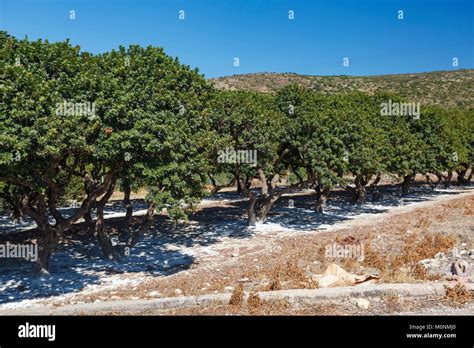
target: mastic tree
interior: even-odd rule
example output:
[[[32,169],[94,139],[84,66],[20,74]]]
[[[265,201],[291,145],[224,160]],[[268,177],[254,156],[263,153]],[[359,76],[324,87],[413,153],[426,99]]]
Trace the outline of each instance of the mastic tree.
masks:
[[[5,183],[2,193],[16,210],[31,217],[36,223],[41,232],[39,243],[39,257],[33,271],[38,274],[46,274],[49,267],[49,256],[56,246],[63,231],[81,218],[93,200],[103,194],[121,165],[119,161],[105,172],[103,182],[98,182],[87,176],[81,177],[89,186],[89,192],[83,200],[80,208],[71,216],[64,216],[58,208],[58,199],[75,174],[75,169],[86,165],[93,150],[90,144],[94,134],[99,131],[97,125],[89,121],[86,113],[75,116],[67,116],[58,112],[58,106],[66,100],[72,103],[88,100],[95,84],[95,74],[89,72],[90,63],[93,59],[88,53],[80,53],[79,47],[73,47],[68,42],[52,43],[40,40],[31,42],[26,39],[20,41],[1,31],[0,36],[0,142],[1,146],[0,159],[1,180]]]
[[[438,184],[443,180],[447,186],[451,180],[453,170],[460,169],[460,158],[463,163],[467,158],[468,154],[466,146],[463,142],[462,133],[451,117],[452,113],[448,110],[435,106],[424,106],[421,110],[420,119],[416,122],[410,124],[411,131],[414,136],[421,141],[421,148],[419,161],[421,166],[420,173],[425,175],[429,173],[435,174],[438,178]]]
[[[273,205],[285,191],[278,189],[277,184],[279,178],[285,171],[283,160],[286,152],[282,141],[285,130],[285,116],[276,108],[274,96],[251,91],[221,91],[215,97],[213,103],[213,126],[215,133],[219,138],[215,143],[219,146],[214,146],[214,161],[219,162],[218,171],[225,171],[233,174],[238,182],[242,194],[249,199],[247,209],[249,225],[254,225],[258,222],[264,222]],[[223,154],[226,150],[236,154],[243,151],[247,154],[256,154],[256,163],[243,163],[235,157],[229,157],[228,162]],[[259,193],[251,188],[255,179],[260,181],[261,189]]]
[[[346,189],[352,192],[354,201],[360,204],[365,202],[367,193],[366,188],[371,179],[375,178],[371,185],[377,184],[380,179],[380,174],[386,170],[386,164],[384,161],[384,154],[388,146],[386,134],[382,126],[383,121],[380,112],[380,106],[376,98],[361,92],[352,92],[350,93],[333,96],[330,105],[335,120],[341,129],[340,133],[340,139],[344,145],[344,157],[347,173],[353,174],[355,187],[347,186]]]
[[[402,180],[401,187],[402,196],[408,194],[410,184],[413,180],[416,174],[423,172],[423,164],[421,160],[423,149],[423,143],[411,129],[412,125],[420,121],[418,118],[410,115],[383,115],[379,119],[380,123],[379,125],[382,129],[385,135],[386,145],[382,152],[382,162],[385,163],[385,172]],[[398,96],[391,93],[378,92],[371,98],[374,98],[374,103],[380,105],[380,109],[389,102],[398,104],[406,102]]]
[[[345,168],[344,155],[344,145],[340,138],[341,129],[333,115],[333,109],[329,98],[316,93],[309,89],[296,85],[290,85],[279,91],[277,95],[277,103],[280,109],[286,116],[284,145],[287,152],[285,160],[288,165],[301,182],[309,179],[311,187],[315,189],[316,193],[315,212],[322,212],[331,188],[341,182],[339,173],[343,173]]]
[[[20,211],[33,219],[41,232],[40,255],[35,267],[35,273],[46,274],[49,268],[49,259],[63,232],[74,223],[91,212],[92,208],[97,209],[95,229],[101,248],[108,257],[114,257],[115,253],[104,227],[103,209],[120,178],[122,184],[133,186],[141,182],[150,187],[150,200],[168,209],[171,216],[179,217],[205,193],[204,189],[207,158],[206,150],[210,137],[207,130],[206,99],[211,90],[202,75],[168,56],[159,48],[134,46],[98,56],[80,52],[79,47],[72,47],[69,42],[53,43],[46,41],[18,40],[2,32],[0,38],[0,141],[1,147],[0,160],[2,195]],[[85,195],[73,216],[64,216],[58,206],[58,199],[72,180],[78,178],[83,181]],[[93,105],[91,112],[78,112],[77,106]]]
[[[461,111],[459,110],[452,110],[453,117],[452,118],[452,127],[458,131],[458,136],[459,142],[463,145],[464,149],[459,156],[459,165],[456,170],[457,174],[457,181],[459,185],[469,184],[473,176],[473,170],[472,165],[474,162],[474,109]]]
[[[132,209],[130,202],[130,191],[145,186],[148,190],[147,200],[150,206],[149,213],[166,208],[170,216],[176,219],[185,218],[187,211],[206,194],[205,187],[209,156],[207,152],[211,141],[210,126],[207,114],[208,102],[213,90],[199,72],[179,63],[177,59],[167,56],[161,48],[132,46],[127,49],[123,48],[98,56],[102,86],[96,97],[98,115],[108,133],[102,135],[95,148],[99,165],[113,158],[121,159],[123,165],[119,176],[125,194],[124,203],[128,211],[121,231],[126,232],[131,221]],[[106,240],[105,248],[107,256],[114,256],[108,236],[104,236]],[[96,234],[103,233],[102,224],[96,225]],[[96,204],[99,213],[106,201],[105,200]],[[132,236],[133,243],[137,241],[137,236]],[[100,213],[97,221],[104,220]]]

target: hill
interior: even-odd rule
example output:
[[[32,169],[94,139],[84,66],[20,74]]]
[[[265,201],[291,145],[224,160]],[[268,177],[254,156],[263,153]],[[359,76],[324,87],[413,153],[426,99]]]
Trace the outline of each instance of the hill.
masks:
[[[358,90],[372,93],[378,90],[391,91],[407,99],[425,104],[434,104],[449,107],[474,108],[474,69],[462,69],[464,70],[440,71],[423,73],[369,76],[320,76],[302,75],[291,73],[263,73],[236,75],[210,79],[213,84],[219,89],[233,90],[238,89],[250,89],[272,94],[287,85],[294,83],[303,85],[328,94],[354,90]]]

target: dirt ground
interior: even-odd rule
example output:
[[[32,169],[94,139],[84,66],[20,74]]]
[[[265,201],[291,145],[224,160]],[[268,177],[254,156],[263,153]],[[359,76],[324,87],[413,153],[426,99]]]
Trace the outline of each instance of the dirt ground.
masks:
[[[453,279],[443,263],[436,269],[426,269],[420,266],[420,261],[434,258],[440,251],[448,262],[453,246],[466,250],[465,258],[473,270],[474,257],[470,257],[470,250],[474,248],[474,192],[468,190],[452,195],[439,197],[409,205],[399,205],[379,214],[360,214],[353,218],[338,222],[333,228],[295,234],[286,231],[257,233],[248,238],[225,238],[205,253],[200,253],[192,263],[165,275],[143,278],[132,286],[100,287],[93,291],[80,291],[66,296],[55,296],[37,301],[36,304],[58,308],[77,303],[94,303],[108,301],[156,299],[157,298],[229,292],[238,296],[239,292],[254,293],[258,291],[317,288],[319,284],[314,279],[314,275],[323,273],[329,264],[334,263],[355,274],[370,274],[378,277],[380,283],[421,283],[431,281],[446,282],[452,286],[458,283],[473,283],[472,272],[460,279]],[[267,303],[254,296],[246,303],[184,308],[136,313],[132,308],[126,311],[112,311],[93,313],[110,315],[135,314],[147,315],[160,314],[187,315],[259,315],[263,314],[326,315],[341,315],[364,314],[370,315],[410,313],[474,314],[472,293],[462,295],[462,299],[447,296],[417,299],[394,296],[382,297],[372,301],[369,309],[360,309],[347,299],[337,304],[323,304],[300,307],[285,302]],[[325,250],[331,243],[364,245],[364,259],[327,257]],[[201,209],[223,208],[230,202],[205,202]],[[123,278],[128,275],[118,274]]]
[[[233,254],[230,249],[227,261],[218,262],[202,267],[197,266],[189,271],[144,284],[134,291],[135,296],[139,290],[144,298],[153,290],[168,296],[176,296],[176,288],[180,294],[195,295],[217,291],[234,290],[241,284],[246,292],[271,290],[276,277],[279,281],[278,289],[311,288],[315,286],[308,281],[312,274],[322,273],[329,263],[333,262],[356,274],[373,273],[380,275],[380,282],[422,282],[428,280],[430,276],[396,271],[386,273],[370,261],[362,262],[328,259],[324,255],[322,247],[336,240],[376,244],[381,240],[381,258],[390,257],[390,249],[407,242],[407,231],[409,242],[419,239],[425,248],[438,247],[426,243],[424,236],[440,236],[453,239],[453,246],[465,243],[469,246],[473,246],[474,232],[474,194],[426,205],[415,209],[401,209],[376,218],[360,219],[348,223],[349,226],[330,232],[315,232],[307,235],[266,241],[258,246],[254,242],[252,248],[240,248],[238,254]],[[159,314],[181,314],[224,315],[229,314],[258,315],[262,314],[329,315],[419,313],[429,314],[431,313],[474,314],[473,299],[463,306],[443,297],[425,298],[421,300],[390,296],[381,298],[371,306],[370,310],[361,310],[348,301],[344,301],[337,306],[330,304],[322,304],[299,308],[283,302],[270,304],[258,300],[238,306],[232,305],[187,308],[165,311]],[[126,297],[131,293],[124,290],[116,294]],[[441,249],[433,249],[429,257],[433,257]],[[442,275],[431,278],[441,281],[446,279]],[[418,261],[423,257],[415,254],[413,262]],[[449,248],[445,248],[443,252],[449,252]]]

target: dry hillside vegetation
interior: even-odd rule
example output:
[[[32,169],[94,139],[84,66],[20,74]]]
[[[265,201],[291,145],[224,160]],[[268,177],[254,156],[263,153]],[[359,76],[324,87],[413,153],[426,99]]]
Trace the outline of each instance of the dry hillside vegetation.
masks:
[[[301,75],[290,73],[265,73],[236,75],[217,78],[211,80],[217,88],[227,90],[245,90],[249,89],[267,93],[273,93],[290,84],[297,84],[312,88],[325,94],[332,94],[347,91],[357,90],[372,93],[378,90],[391,91],[404,98],[423,104],[432,104],[449,107],[474,108],[474,69],[469,69],[450,71],[441,71],[425,73],[371,76],[317,76]]]

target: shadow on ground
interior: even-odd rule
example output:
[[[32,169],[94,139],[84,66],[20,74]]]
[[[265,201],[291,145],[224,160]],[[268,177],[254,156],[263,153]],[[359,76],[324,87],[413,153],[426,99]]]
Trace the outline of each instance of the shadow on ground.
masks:
[[[158,276],[170,274],[189,268],[196,260],[199,251],[218,242],[224,237],[235,238],[248,238],[255,234],[283,230],[298,233],[320,229],[325,229],[337,223],[365,214],[376,214],[384,212],[391,207],[426,201],[440,195],[454,195],[467,187],[457,187],[447,190],[433,190],[425,186],[414,186],[410,195],[401,198],[398,187],[388,185],[379,187],[380,199],[372,204],[370,191],[367,205],[355,205],[350,202],[350,197],[346,191],[333,191],[324,213],[318,214],[314,212],[315,195],[307,192],[283,197],[277,202],[269,216],[269,222],[254,229],[247,228],[246,211],[246,202],[235,192],[219,193],[206,200],[216,205],[205,207],[190,215],[189,223],[176,225],[162,215],[155,216],[155,225],[130,252],[130,255],[119,261],[104,260],[100,250],[91,233],[85,233],[80,224],[71,232],[66,235],[51,260],[51,278],[40,280],[31,277],[31,262],[18,259],[0,259],[0,303],[5,303],[77,292],[91,285],[102,284],[106,279],[108,284],[119,286],[130,286],[125,277],[116,277],[112,279],[111,275],[141,272],[145,275]],[[5,226],[6,217],[0,217],[0,243],[27,243],[38,236],[38,232],[35,228],[24,232],[13,232]],[[121,218],[109,218],[106,224],[116,243],[116,234]],[[121,202],[113,202],[107,206],[107,215],[123,213],[124,209]],[[133,201],[134,211],[147,208],[142,200]],[[131,229],[139,229],[142,225],[142,217],[135,217]],[[64,208],[70,214],[74,213],[74,208]],[[225,201],[225,206],[220,206],[218,201]],[[25,223],[20,225],[20,229],[25,228]],[[293,205],[290,209],[290,199]]]

